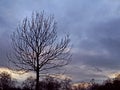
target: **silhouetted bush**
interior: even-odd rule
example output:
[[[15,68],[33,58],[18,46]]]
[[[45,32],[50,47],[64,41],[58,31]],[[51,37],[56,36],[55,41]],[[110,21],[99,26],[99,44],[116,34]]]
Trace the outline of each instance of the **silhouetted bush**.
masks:
[[[61,83],[57,80],[54,78],[47,76],[49,77],[47,77],[41,81],[40,80],[39,87],[40,85],[40,90],[59,90],[61,86]]]
[[[39,82],[39,90],[72,90],[71,87],[71,82],[70,84],[71,80],[67,79],[63,80],[60,80],[49,76],[43,79],[43,80]],[[35,90],[35,79],[34,79],[31,77],[27,78],[22,84],[22,90]]]
[[[36,83],[35,85],[35,79],[31,76],[27,78],[22,84],[22,86],[23,90],[34,90],[35,88]]]
[[[1,73],[0,74],[0,89],[3,90],[13,90],[14,87],[15,89],[15,84],[16,80],[12,79],[10,74],[6,73],[8,72],[3,72]]]
[[[120,90],[120,79],[118,79],[114,78],[116,79],[111,80],[113,79],[109,80],[107,80],[101,85],[97,84],[91,85],[93,86],[89,89],[92,90]]]

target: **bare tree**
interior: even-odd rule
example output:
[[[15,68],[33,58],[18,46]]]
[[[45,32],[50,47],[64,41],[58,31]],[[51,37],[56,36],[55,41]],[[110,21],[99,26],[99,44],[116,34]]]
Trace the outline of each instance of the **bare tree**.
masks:
[[[36,13],[38,12],[34,13],[33,13],[31,18],[25,18],[22,23],[18,25],[17,31],[12,34],[12,43],[14,52],[13,56],[9,58],[15,65],[17,70],[31,71],[35,71],[36,75],[36,90],[38,90],[39,86],[39,78],[40,72],[55,68],[58,68],[68,64],[69,61],[71,56],[70,54],[69,41],[70,43],[69,35],[66,35],[64,38],[60,39],[57,38],[56,23],[53,16],[51,16],[45,17],[45,16],[44,12],[40,13]]]

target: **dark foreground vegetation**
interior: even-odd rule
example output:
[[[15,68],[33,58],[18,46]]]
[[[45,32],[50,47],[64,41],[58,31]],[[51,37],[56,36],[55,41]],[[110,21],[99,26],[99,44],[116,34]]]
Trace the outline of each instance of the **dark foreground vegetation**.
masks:
[[[98,84],[93,81],[94,82],[86,83],[81,83],[80,85],[80,83],[76,86],[74,86],[74,85],[71,81],[70,79],[66,79],[62,80],[53,78],[49,76],[45,78],[39,82],[39,90],[120,90],[120,78],[118,77],[117,77],[114,79],[110,79],[105,81],[101,84]],[[0,74],[0,90],[35,90],[35,79],[32,77],[28,77],[21,85],[18,81],[17,83],[17,80],[11,78],[11,75],[5,72],[4,72]]]

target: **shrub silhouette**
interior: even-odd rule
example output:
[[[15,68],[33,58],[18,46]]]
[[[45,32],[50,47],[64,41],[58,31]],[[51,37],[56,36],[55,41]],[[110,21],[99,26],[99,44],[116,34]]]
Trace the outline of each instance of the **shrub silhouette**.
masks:
[[[35,84],[36,86],[35,81],[35,79],[31,76],[27,78],[22,84],[23,90],[34,90],[35,88]]]
[[[52,77],[49,76],[44,79],[39,83],[40,89],[41,90],[59,90],[60,86],[61,88],[61,83],[59,81]]]
[[[10,74],[6,72],[2,72],[0,75],[0,89],[3,90],[10,90],[11,88],[15,88],[15,83],[16,81],[12,79]]]
[[[90,90],[120,90],[120,79],[116,78],[115,79],[107,80],[101,85],[97,84],[94,84],[91,88]]]

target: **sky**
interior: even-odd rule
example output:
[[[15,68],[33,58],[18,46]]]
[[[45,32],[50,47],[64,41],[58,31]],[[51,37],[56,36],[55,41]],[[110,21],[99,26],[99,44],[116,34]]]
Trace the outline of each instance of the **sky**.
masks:
[[[54,14],[55,18],[57,22],[57,31],[59,32],[59,36],[64,34],[65,33],[69,33],[70,35],[72,45],[73,43],[72,52],[72,59],[71,63],[67,66],[65,67],[66,71],[66,74],[72,78],[74,82],[83,81],[88,81],[92,79],[93,78],[99,81],[102,80],[109,78],[112,74],[117,73],[119,73],[120,67],[120,14],[120,1],[118,0],[0,0],[0,65],[1,67],[5,67],[5,66],[10,63],[7,62],[6,53],[9,52],[10,39],[10,35],[11,35],[13,31],[15,31],[17,26],[21,20],[23,20],[26,16],[30,17],[33,11],[35,11],[40,12],[44,10],[47,15]]]

